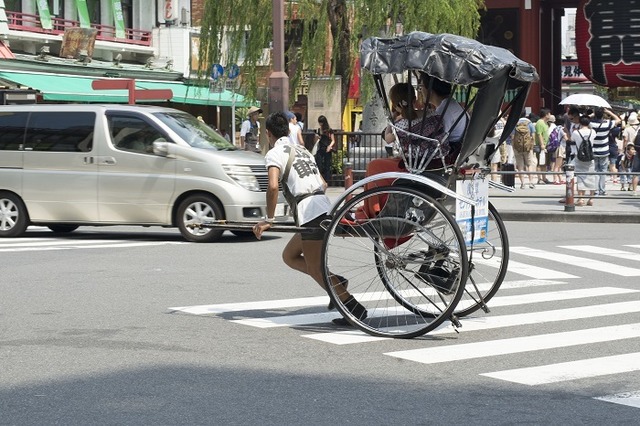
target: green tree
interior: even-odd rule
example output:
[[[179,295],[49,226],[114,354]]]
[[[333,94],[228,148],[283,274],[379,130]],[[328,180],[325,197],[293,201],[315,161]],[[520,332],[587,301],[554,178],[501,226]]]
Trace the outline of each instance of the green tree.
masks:
[[[303,70],[307,71],[311,77],[327,74],[324,69],[329,54],[330,76],[342,76],[342,107],[346,104],[348,88],[360,42],[363,37],[395,34],[397,23],[401,23],[404,34],[414,30],[435,33],[447,32],[474,38],[479,27],[480,17],[479,10],[485,6],[483,0],[300,0],[296,1],[285,1],[285,13],[288,24],[285,31],[296,35],[287,52],[290,75],[290,89],[295,90],[300,83]],[[264,50],[268,48],[273,37],[272,22],[272,0],[206,0],[201,25],[200,59],[206,64],[215,63],[231,64],[243,60],[243,90],[249,99],[256,99],[258,87],[258,73],[264,61]]]

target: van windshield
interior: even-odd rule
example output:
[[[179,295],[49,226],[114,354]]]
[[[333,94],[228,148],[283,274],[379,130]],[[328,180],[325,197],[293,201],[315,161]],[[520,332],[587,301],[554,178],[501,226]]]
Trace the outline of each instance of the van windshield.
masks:
[[[229,142],[215,130],[191,115],[186,113],[172,112],[162,112],[160,113],[154,113],[155,116],[180,136],[185,141],[191,146],[195,148],[211,149],[229,151],[239,149]]]

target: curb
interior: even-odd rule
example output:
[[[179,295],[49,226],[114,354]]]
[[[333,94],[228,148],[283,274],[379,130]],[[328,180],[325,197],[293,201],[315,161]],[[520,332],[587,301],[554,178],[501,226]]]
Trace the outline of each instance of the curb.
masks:
[[[585,212],[566,212],[562,211],[554,212],[527,212],[508,210],[497,209],[503,221],[545,222],[582,223],[640,223],[640,214],[619,213]]]

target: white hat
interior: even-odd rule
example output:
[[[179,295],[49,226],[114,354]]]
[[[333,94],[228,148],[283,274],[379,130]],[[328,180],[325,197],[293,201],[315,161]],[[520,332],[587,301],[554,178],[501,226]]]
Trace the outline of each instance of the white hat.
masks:
[[[260,113],[264,112],[261,110],[263,109],[254,106],[250,107],[247,113],[247,115],[250,115],[254,113]]]
[[[556,119],[555,115],[551,114],[550,115],[548,121],[551,122],[555,123]]]
[[[627,122],[630,125],[636,125],[640,124],[640,120],[639,122],[637,113],[633,112],[629,115]]]

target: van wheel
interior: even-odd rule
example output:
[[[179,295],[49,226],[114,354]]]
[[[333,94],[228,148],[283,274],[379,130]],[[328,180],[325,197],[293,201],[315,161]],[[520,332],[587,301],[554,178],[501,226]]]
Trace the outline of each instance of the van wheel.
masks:
[[[76,225],[50,225],[46,226],[53,232],[56,233],[68,233],[72,232],[78,228],[80,226]]]
[[[179,206],[177,212],[177,225],[183,237],[187,240],[193,242],[212,242],[218,240],[224,231],[222,230],[214,230],[210,228],[191,228],[190,225],[198,225],[202,224],[206,221],[219,220],[224,219],[223,211],[218,202],[209,196],[203,195],[194,195],[186,198]]]
[[[8,192],[0,192],[0,237],[16,237],[22,235],[25,231],[29,223],[28,214],[23,202],[18,196]]]

